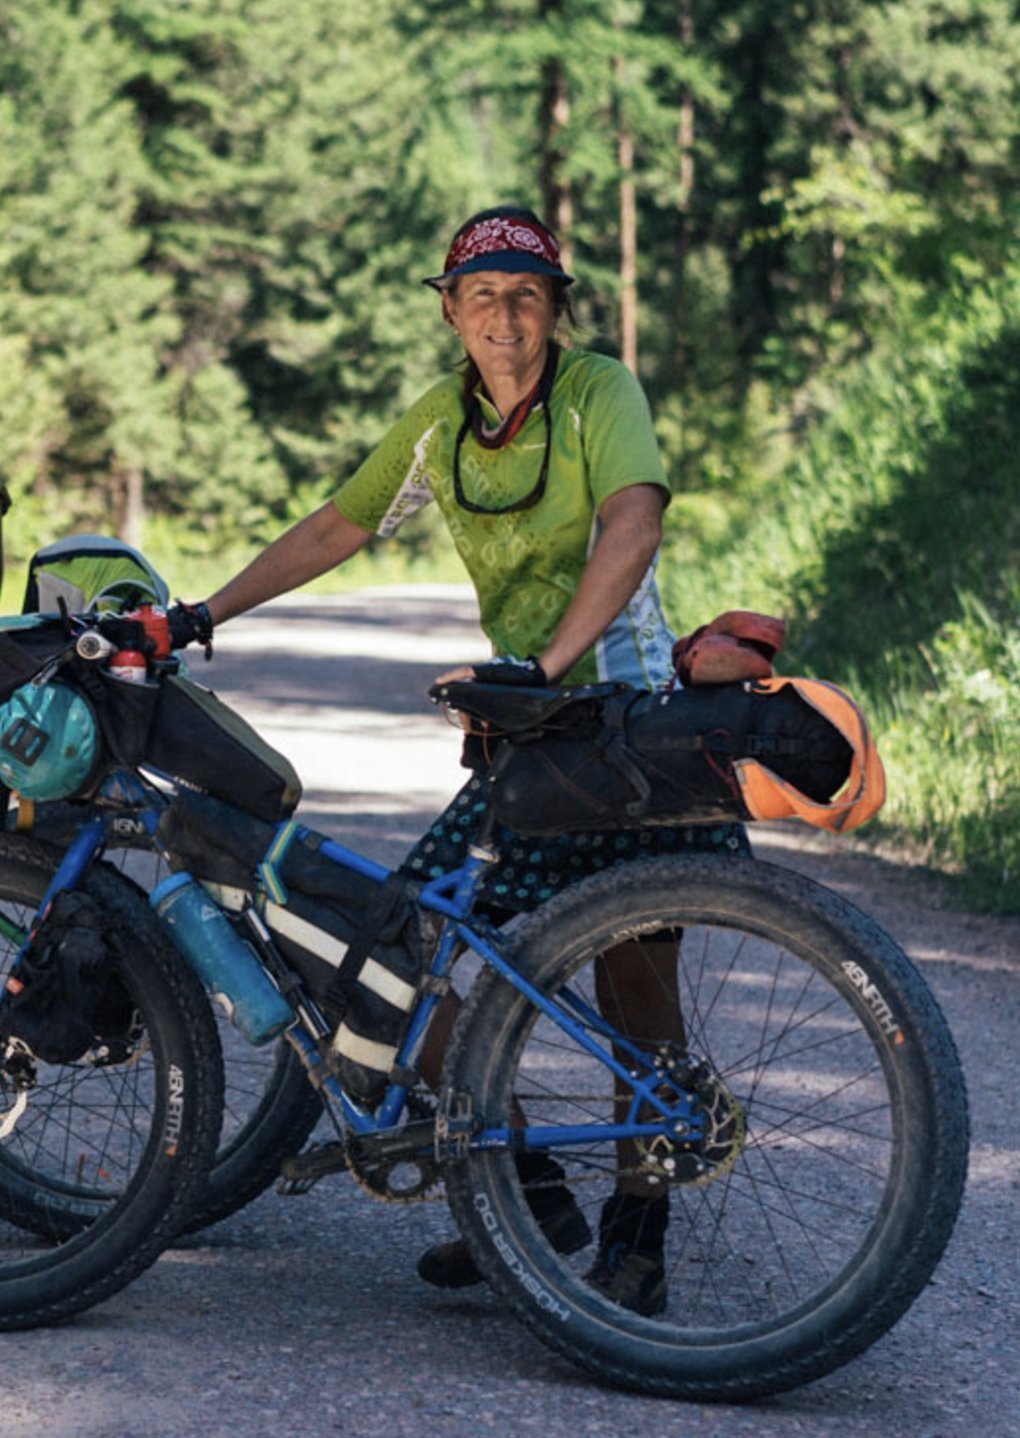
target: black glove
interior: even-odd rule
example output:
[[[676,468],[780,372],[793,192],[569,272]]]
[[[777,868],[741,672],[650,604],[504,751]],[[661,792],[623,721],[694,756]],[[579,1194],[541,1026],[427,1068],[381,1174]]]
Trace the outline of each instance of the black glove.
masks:
[[[522,661],[511,656],[498,656],[488,663],[473,665],[475,680],[480,683],[505,685],[519,687],[549,687],[549,682],[540,661],[532,655]]]
[[[172,649],[176,650],[185,648],[190,643],[197,642],[203,646],[207,660],[211,659],[213,650],[212,646],[213,622],[206,603],[186,604],[179,600],[167,610],[167,617]]]

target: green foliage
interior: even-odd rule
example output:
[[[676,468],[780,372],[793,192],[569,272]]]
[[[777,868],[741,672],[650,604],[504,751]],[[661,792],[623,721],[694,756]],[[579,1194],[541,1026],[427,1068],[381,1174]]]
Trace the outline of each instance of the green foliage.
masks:
[[[674,494],[663,573],[669,606],[681,630],[733,605],[783,610],[791,619],[790,662],[852,681],[882,725],[896,779],[886,821],[1001,896],[1016,880],[1014,778],[997,735],[1011,720],[969,675],[1009,673],[1016,653],[988,647],[1016,630],[1018,288],[1008,275],[1017,249],[1020,20],[1012,0],[792,0],[783,6],[728,0],[290,0],[0,0],[0,464],[16,500],[4,531],[13,568],[40,544],[74,530],[117,531],[166,555],[170,576],[217,577],[332,492],[415,395],[458,355],[420,276],[438,269],[451,231],[470,211],[509,199],[548,208],[571,252],[580,343],[615,353],[620,344],[623,179],[637,204],[638,372],[650,396]],[[453,567],[437,517],[425,512],[389,547],[359,557],[358,577]],[[954,809],[932,778],[954,765]],[[983,772],[992,801],[967,807]]]
[[[445,187],[435,182],[437,139],[411,45],[398,42],[396,3],[338,7],[302,0],[283,9],[264,0],[191,0],[169,8],[142,0],[78,4],[0,5],[0,150],[0,315],[10,367],[0,382],[1,457],[19,495],[29,490],[44,507],[60,495],[61,528],[124,528],[128,477],[143,474],[149,513],[187,516],[195,552],[213,549],[239,526],[253,544],[270,533],[292,493],[354,466],[433,371],[442,350],[435,301],[408,279],[432,264],[449,221]]]
[[[128,58],[103,21],[106,6],[84,4],[72,14],[57,6],[24,7],[15,19],[6,15],[0,60],[0,202],[0,327],[15,368],[3,385],[3,455],[16,486],[27,480],[51,505],[58,495],[67,520],[79,522],[109,502],[124,471],[156,462],[167,431],[167,397],[153,356],[177,335],[178,321],[166,308],[168,283],[145,267],[146,238],[131,225],[146,170],[134,136],[130,107],[119,94]]]
[[[755,498],[738,508],[704,494],[680,497],[670,517],[666,590],[669,607],[690,627],[726,607],[753,607],[783,614],[791,625],[783,670],[819,674],[847,685],[866,709],[888,764],[890,784],[883,829],[910,839],[934,862],[962,875],[970,901],[1020,909],[1020,484],[1020,415],[1014,399],[1020,380],[1020,281],[958,294],[945,315],[913,324],[857,370],[831,416]]]
[[[932,639],[928,654],[933,683],[921,691],[899,691],[894,713],[882,726],[881,746],[887,767],[890,801],[883,823],[910,834],[933,862],[960,876],[964,896],[974,905],[1020,911],[1020,633],[1015,622],[1020,613],[1020,590],[1014,595],[1012,623],[1004,623],[970,593],[956,595],[958,618],[947,621]]]

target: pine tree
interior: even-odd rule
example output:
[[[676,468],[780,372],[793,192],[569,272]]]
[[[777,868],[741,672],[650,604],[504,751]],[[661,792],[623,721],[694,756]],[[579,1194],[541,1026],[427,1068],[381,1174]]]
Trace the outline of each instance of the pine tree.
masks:
[[[147,237],[132,226],[146,172],[128,106],[119,93],[128,58],[106,24],[106,5],[85,3],[71,10],[57,4],[6,6],[0,14],[0,88],[0,329],[15,368],[0,391],[0,442],[18,485],[34,495],[39,523],[63,530],[78,523],[124,527],[130,495],[144,469],[161,466],[172,446],[170,397],[161,372],[160,352],[176,338],[177,323],[168,305],[168,281],[145,268]]]

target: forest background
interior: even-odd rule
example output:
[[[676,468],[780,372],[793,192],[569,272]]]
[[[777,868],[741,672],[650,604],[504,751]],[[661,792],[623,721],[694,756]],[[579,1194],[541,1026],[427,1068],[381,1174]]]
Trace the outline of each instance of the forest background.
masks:
[[[1000,0],[335,0],[0,0],[0,467],[8,485],[6,611],[20,608],[25,560],[37,546],[74,531],[114,532],[147,550],[177,589],[194,596],[334,490],[407,403],[458,356],[419,277],[438,270],[452,228],[471,211],[509,199],[534,205],[558,231],[577,283],[575,343],[621,356],[647,388],[673,490],[662,569],[669,614],[680,633],[727,607],[755,607],[787,616],[792,634],[784,667],[848,684],[876,726],[891,791],[877,837],[957,877],[970,904],[1020,910],[1020,259],[1020,8]],[[355,581],[459,576],[456,558],[427,512],[352,570]]]

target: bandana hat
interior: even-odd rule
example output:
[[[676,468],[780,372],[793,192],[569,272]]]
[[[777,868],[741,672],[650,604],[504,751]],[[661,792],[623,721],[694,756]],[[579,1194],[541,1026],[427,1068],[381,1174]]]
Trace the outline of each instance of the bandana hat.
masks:
[[[423,282],[441,291],[453,277],[478,271],[493,270],[514,273],[526,272],[547,275],[570,284],[574,279],[561,268],[559,247],[554,235],[541,223],[524,218],[493,217],[480,220],[468,226],[455,237],[447,254],[442,275],[426,278]]]

